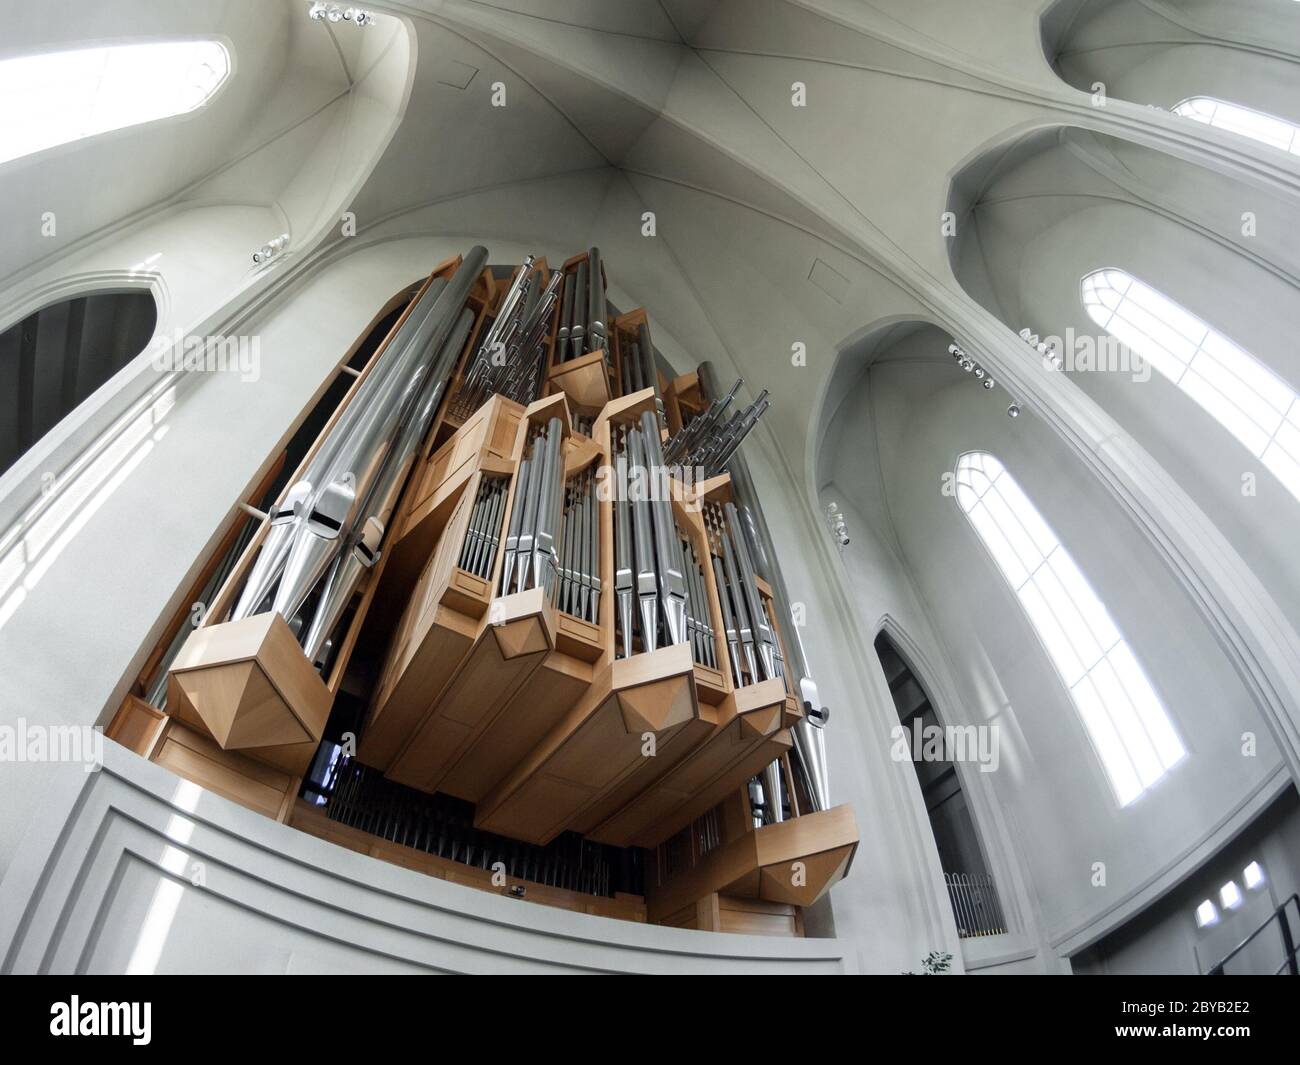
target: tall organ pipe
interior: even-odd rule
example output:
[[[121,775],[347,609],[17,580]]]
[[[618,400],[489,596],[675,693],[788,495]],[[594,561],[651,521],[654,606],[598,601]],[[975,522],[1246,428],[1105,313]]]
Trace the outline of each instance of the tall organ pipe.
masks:
[[[350,540],[329,572],[302,646],[307,656],[320,665],[326,641],[337,625],[363,573],[378,560],[381,545],[399,497],[434,418],[458,358],[465,345],[474,320],[473,312],[465,308],[452,332],[439,351],[431,372],[426,375],[424,387],[408,425],[403,431],[361,510]]]
[[[314,488],[322,484],[322,473],[334,459],[339,448],[357,432],[359,426],[373,409],[378,399],[391,385],[395,372],[401,365],[401,355],[428,325],[434,303],[446,286],[445,280],[437,279],[420,299],[371,369],[329,434],[312,457],[300,480],[294,483],[271,511],[271,526],[231,616],[235,620],[261,612],[261,607],[280,577],[299,526],[298,520],[313,497]]]
[[[735,490],[742,503],[741,516],[745,534],[751,536],[755,567],[769,581],[777,610],[791,638],[786,646],[798,678],[800,696],[806,716],[793,730],[795,760],[802,770],[813,804],[818,811],[830,807],[824,729],[830,712],[821,705],[816,683],[812,678],[798,628],[794,623],[788,594],[781,571],[770,561],[776,557],[771,536],[761,509],[757,505],[757,493],[743,455],[737,452],[730,457],[728,467]],[[699,364],[697,371],[708,395],[719,396],[716,378],[708,361]]]
[[[426,292],[386,348],[308,466],[301,480],[291,487],[277,513],[263,552],[274,549],[263,567],[256,566],[231,619],[255,614],[272,586],[276,586],[272,608],[291,621],[314,587],[328,574],[344,550],[370,538],[375,548],[383,531],[365,527],[384,481],[389,459],[404,452],[422,420],[417,409],[431,379],[439,394],[456,361],[438,358],[459,319],[471,289],[486,264],[487,250],[475,245],[449,282]],[[313,625],[303,624],[302,632],[313,637]]]

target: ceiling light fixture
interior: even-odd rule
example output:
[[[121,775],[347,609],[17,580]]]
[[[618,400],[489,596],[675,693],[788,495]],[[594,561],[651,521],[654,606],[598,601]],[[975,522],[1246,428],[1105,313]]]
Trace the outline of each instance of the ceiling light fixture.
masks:
[[[831,531],[839,547],[847,546],[850,542],[845,519],[837,504],[833,501],[826,505],[826,513]]]
[[[262,264],[283,252],[290,242],[290,237],[288,233],[283,233],[265,244],[252,254],[253,264]]]
[[[1061,354],[1039,338],[1037,334],[1032,333],[1027,326],[1019,331],[1019,337],[1051,363],[1054,369],[1061,369],[1063,364]]]
[[[317,0],[309,8],[309,17],[315,21],[326,21],[330,23],[348,22],[360,27],[373,25],[375,21],[374,14],[359,8],[351,7],[345,7],[335,4],[329,4]]]

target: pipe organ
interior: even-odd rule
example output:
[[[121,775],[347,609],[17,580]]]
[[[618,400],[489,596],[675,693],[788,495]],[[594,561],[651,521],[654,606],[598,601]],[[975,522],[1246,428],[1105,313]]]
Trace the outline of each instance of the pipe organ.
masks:
[[[608,303],[606,264],[595,247],[554,269],[533,256],[508,273],[489,267],[487,250],[480,246],[438,268],[385,318],[351,370],[352,382],[301,454],[283,457],[260,518],[234,529],[193,591],[212,597],[197,628],[177,618],[109,729],[109,734],[196,782],[314,834],[439,877],[586,912],[699,929],[801,934],[801,911],[845,875],[858,841],[851,811],[828,803],[821,708],[792,625],[776,561],[739,448],[768,405],[767,392],[741,407],[739,382],[717,391],[706,369],[673,378],[662,373],[644,309],[620,313]]]

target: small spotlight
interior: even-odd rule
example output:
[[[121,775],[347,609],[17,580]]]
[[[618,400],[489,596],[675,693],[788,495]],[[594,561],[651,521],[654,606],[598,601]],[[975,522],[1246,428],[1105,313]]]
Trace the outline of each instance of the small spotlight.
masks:
[[[1019,417],[1021,410],[1018,404],[1012,403],[1007,409],[1007,413],[1009,417],[1014,419]]]
[[[1241,905],[1242,901],[1242,896],[1240,890],[1234,881],[1229,881],[1221,887],[1219,892],[1221,903],[1225,909],[1234,909]]]
[[[1243,871],[1243,880],[1247,889],[1253,890],[1264,883],[1265,877],[1262,868],[1257,861],[1252,861]]]
[[[832,501],[826,506],[826,513],[832,534],[840,548],[846,546],[851,542],[847,529],[847,525],[843,514],[836,503]]]
[[[995,385],[995,381],[990,377],[983,380],[983,388],[987,390],[992,390]]]
[[[261,264],[281,253],[288,245],[290,241],[289,233],[284,233],[269,241],[254,252],[252,257],[254,264]]]
[[[1218,923],[1218,914],[1213,904],[1210,900],[1206,899],[1199,904],[1196,910],[1196,922],[1198,928],[1202,928]]]
[[[344,8],[334,4],[326,3],[321,0],[316,0],[311,5],[308,11],[308,16],[315,21],[326,21],[333,24],[348,22],[360,27],[372,25],[375,21],[375,15],[361,8],[349,7]]]

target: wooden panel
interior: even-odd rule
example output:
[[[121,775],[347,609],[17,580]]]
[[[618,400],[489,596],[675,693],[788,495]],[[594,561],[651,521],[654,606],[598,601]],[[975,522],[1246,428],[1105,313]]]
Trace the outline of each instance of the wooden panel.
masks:
[[[858,832],[850,806],[840,806],[750,831],[704,855],[693,867],[659,884],[650,876],[647,897],[649,918],[654,922],[713,892],[717,892],[803,906],[810,905],[846,874],[857,846]]]
[[[361,831],[330,820],[320,809],[300,801],[293,806],[289,822],[291,826],[347,848],[431,876],[478,889],[509,896],[513,887],[521,887],[524,891],[523,900],[582,913],[641,922],[646,920],[644,898],[638,895],[619,893],[612,897],[592,895],[511,877],[505,885],[493,885],[492,872],[454,862],[426,852],[377,838]]]
[[[475,823],[480,828],[536,843],[546,843],[568,827],[580,832],[583,825],[598,823],[686,756],[714,726],[713,708],[701,708],[696,697],[688,645],[678,645],[611,663],[579,703],[521,764],[478,805]],[[645,733],[654,735],[655,757],[644,756]]]
[[[591,685],[594,673],[591,664],[574,658],[557,650],[547,655],[526,683],[515,690],[510,703],[482,735],[461,763],[452,768],[442,782],[441,790],[476,803],[527,757],[576,704]]]
[[[189,728],[175,718],[171,718],[151,760],[204,788],[274,819],[284,820],[289,806],[296,795],[300,778],[267,766],[238,752],[224,750],[209,738]]]
[[[722,918],[719,905],[719,895],[712,893],[694,903],[686,906],[680,910],[655,922],[659,925],[699,931],[722,931]]]
[[[483,750],[493,737],[512,733],[512,718],[504,711],[521,706],[514,698],[554,646],[555,613],[539,588],[493,600],[490,617],[481,621],[474,646],[431,707],[420,728],[401,749],[386,775],[395,780],[426,791],[445,790],[473,801],[497,782],[485,778],[485,766],[492,764],[491,752]],[[460,769],[454,789],[440,786],[453,769]]]
[[[399,527],[398,535],[388,549],[391,555],[382,578],[381,595],[401,598],[429,557],[473,475],[480,470],[505,474],[513,471],[509,458],[523,410],[520,405],[496,395],[482,406],[429,459],[423,469],[414,473],[415,485],[411,490],[412,500]]]
[[[560,364],[552,369],[548,383],[553,389],[557,389],[569,397],[577,408],[595,410],[604,406],[611,399],[607,353],[601,349]]]
[[[445,605],[444,601],[453,576],[472,506],[473,494],[463,491],[446,531],[420,577],[395,632],[372,701],[370,715],[358,749],[361,760],[384,771],[421,724],[435,700],[473,646],[481,627],[480,620]]]
[[[711,809],[732,792],[744,787],[747,781],[772,762],[790,750],[793,744],[791,733],[784,729],[749,744],[742,738],[740,722],[734,723],[713,735],[695,754],[636,799],[588,833],[593,840],[619,846],[656,847]]]
[[[782,681],[776,679],[745,687],[728,696],[720,708],[714,730],[690,756],[602,824],[592,827],[591,838],[618,846],[652,847],[667,839],[723,799],[791,746],[788,729],[802,715],[791,699],[787,699]]]
[[[168,684],[168,707],[176,716],[213,737],[223,749],[239,750],[296,774],[305,773],[328,718],[333,696],[307,658],[281,615],[270,612],[235,621],[199,627],[190,635],[172,663]]]
[[[166,720],[165,714],[137,696],[128,695],[105,731],[106,736],[137,754],[146,756],[153,745],[158,733]]]
[[[710,895],[717,900],[719,915],[719,930],[727,933],[792,937],[802,937],[804,933],[801,912],[798,906],[744,898],[728,895]]]

